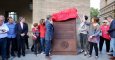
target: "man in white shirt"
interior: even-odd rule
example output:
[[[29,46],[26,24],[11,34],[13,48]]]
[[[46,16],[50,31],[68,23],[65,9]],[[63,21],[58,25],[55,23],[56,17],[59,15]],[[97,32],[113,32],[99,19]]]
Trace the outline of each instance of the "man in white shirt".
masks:
[[[0,44],[1,50],[2,54],[1,52],[2,56],[2,60],[6,60],[6,50],[7,38],[5,38],[9,35],[6,33],[10,30],[9,29],[5,23],[4,25],[4,16],[2,15],[0,15]]]
[[[20,17],[19,19],[20,21],[21,22],[17,23],[15,29],[17,37],[18,49],[18,56],[20,59],[21,55],[24,56],[25,56],[25,41],[28,31],[28,26],[26,22],[25,24],[25,18],[24,17]]]
[[[83,14],[83,18],[80,20],[82,20],[79,28],[79,32],[80,40],[81,48],[81,52],[84,52],[85,57],[88,53],[88,40],[87,42],[88,30],[89,26],[86,24],[88,19],[88,16],[84,16]]]

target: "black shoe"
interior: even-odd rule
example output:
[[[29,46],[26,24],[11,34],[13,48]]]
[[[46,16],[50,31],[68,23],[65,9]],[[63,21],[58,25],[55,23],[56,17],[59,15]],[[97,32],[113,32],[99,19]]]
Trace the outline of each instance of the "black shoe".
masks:
[[[37,57],[37,52],[35,52],[34,53]]]
[[[11,54],[11,56],[15,57],[15,54]]]
[[[113,54],[108,54],[109,56],[113,56]]]
[[[4,58],[1,60],[8,60],[8,58]]]
[[[84,54],[84,56],[87,56],[87,54]]]
[[[31,52],[34,52],[33,48],[32,50],[31,48]]]
[[[22,57],[20,56],[22,55],[18,55],[18,58]]]
[[[46,56],[49,56],[49,54],[46,54]]]
[[[29,49],[29,47],[26,48]]]
[[[25,54],[22,54],[22,56],[25,56]]]
[[[9,56],[6,57],[7,59],[11,57]]]

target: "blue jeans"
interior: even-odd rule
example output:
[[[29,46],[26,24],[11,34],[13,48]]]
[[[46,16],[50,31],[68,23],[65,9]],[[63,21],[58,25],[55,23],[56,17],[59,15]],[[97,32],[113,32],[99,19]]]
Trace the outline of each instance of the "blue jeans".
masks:
[[[38,41],[36,39],[34,42],[34,53],[37,54],[37,48],[38,50],[37,46],[38,47],[37,43],[38,45]]]
[[[51,40],[45,40],[45,46],[46,44],[45,50],[45,54],[48,55],[49,55],[49,54],[51,47]]]
[[[40,38],[41,49],[43,53],[44,51],[45,53],[45,38]]]
[[[115,38],[111,38],[111,47],[113,50],[113,55],[115,58]]]
[[[7,42],[7,38],[3,38],[1,39],[0,37],[0,44],[2,57],[2,60],[5,60],[6,58],[6,48]]]

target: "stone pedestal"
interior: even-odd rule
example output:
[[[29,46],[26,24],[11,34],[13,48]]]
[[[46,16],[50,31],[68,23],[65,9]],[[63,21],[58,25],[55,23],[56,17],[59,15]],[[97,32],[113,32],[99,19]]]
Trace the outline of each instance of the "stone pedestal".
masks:
[[[52,54],[70,54],[68,55],[72,54],[76,54],[77,52],[77,50],[76,45],[77,47],[76,40],[77,42],[76,37],[76,19],[69,19],[68,21],[60,22],[54,22],[54,38],[52,42],[53,42],[52,48],[53,46]]]

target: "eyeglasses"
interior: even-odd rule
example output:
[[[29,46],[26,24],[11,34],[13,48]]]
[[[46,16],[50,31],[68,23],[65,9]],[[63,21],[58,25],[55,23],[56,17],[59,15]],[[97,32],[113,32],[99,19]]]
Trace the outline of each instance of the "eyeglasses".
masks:
[[[102,23],[106,23],[108,22],[104,22]]]

